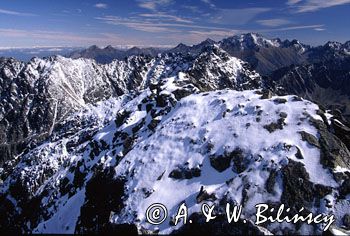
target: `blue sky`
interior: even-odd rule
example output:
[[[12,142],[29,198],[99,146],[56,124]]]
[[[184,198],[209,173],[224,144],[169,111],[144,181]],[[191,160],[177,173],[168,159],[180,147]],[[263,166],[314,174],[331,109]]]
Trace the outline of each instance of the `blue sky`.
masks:
[[[114,1],[108,0],[102,1],[84,0],[86,1],[70,0],[51,1],[47,0],[1,0],[0,5],[0,47],[64,46],[86,46],[94,44],[101,46],[111,45],[115,46],[122,45],[159,46],[175,45],[179,43],[194,44],[209,37],[215,40],[219,40],[225,37],[246,32],[257,32],[269,37],[276,37],[293,39],[295,38],[312,45],[322,44],[330,40],[343,42],[350,39],[349,21],[350,7],[350,0],[230,0],[140,0]]]

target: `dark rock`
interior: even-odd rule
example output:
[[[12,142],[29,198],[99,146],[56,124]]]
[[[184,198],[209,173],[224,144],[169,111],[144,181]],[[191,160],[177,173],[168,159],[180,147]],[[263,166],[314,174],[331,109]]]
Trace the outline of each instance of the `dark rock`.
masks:
[[[295,155],[296,158],[299,159],[304,159],[303,155],[302,154],[300,149],[298,148],[300,147],[295,146],[297,150],[296,154]]]
[[[165,107],[167,105],[168,101],[168,95],[160,94],[156,96],[156,106],[161,107]]]
[[[117,127],[121,126],[129,116],[130,116],[131,112],[123,110],[123,111],[118,113],[116,117],[115,122]]]
[[[102,167],[96,167],[94,175],[86,184],[86,189],[85,202],[80,211],[80,215],[75,231],[77,233],[101,233],[110,227],[109,219],[111,211],[118,213],[124,207],[122,198],[124,194],[124,188],[125,180],[120,178],[115,179],[114,176],[115,172],[113,167],[108,168],[103,170]]]
[[[271,91],[272,90],[263,90],[262,93],[261,99],[268,99],[272,98],[272,94],[273,95]]]
[[[319,141],[318,139],[321,152],[320,159],[321,157],[321,163],[324,167],[329,168],[334,168],[337,166],[348,168],[350,167],[350,153],[345,144],[334,134],[329,131],[327,126],[324,122],[310,118],[311,124],[315,126],[318,131],[320,136]]]
[[[282,112],[278,115],[282,118],[287,118],[288,114],[284,112]]]
[[[165,170],[157,179],[158,181],[161,180],[165,172]]]
[[[279,104],[283,104],[287,102],[287,100],[283,98],[277,98],[273,100],[275,102],[273,103]]]
[[[194,177],[199,177],[201,174],[201,169],[198,167],[193,168],[189,168],[186,166],[181,166],[176,169],[172,170],[169,175],[170,178],[177,179],[190,179]]]
[[[278,122],[273,122],[268,125],[266,125],[263,127],[271,133],[277,130],[278,129],[282,130],[284,125],[285,125],[284,118],[280,118],[276,121]]]
[[[285,204],[292,209],[291,214],[294,212],[295,214],[302,207],[306,208],[311,207],[314,201],[319,200],[328,194],[332,192],[332,188],[327,186],[317,185],[313,184],[309,179],[309,175],[306,171],[304,166],[302,163],[289,160],[289,164],[282,169],[283,183],[283,192],[281,198],[281,202]]]
[[[134,143],[135,138],[133,137],[130,137],[126,138],[126,139],[123,144],[124,149],[123,151],[123,155],[126,155],[131,149]]]
[[[222,172],[229,168],[231,163],[231,159],[230,156],[225,155],[222,155],[218,156],[211,156],[210,159],[210,163],[213,168],[220,172]]]
[[[245,160],[245,156],[242,150],[238,148],[236,149],[230,153],[229,154],[230,157],[234,164],[234,167],[237,172],[237,173],[241,173],[246,170],[246,168],[247,164]]]
[[[343,224],[349,231],[350,229],[350,214],[345,214],[343,218]]]
[[[85,178],[88,173],[83,171],[84,172],[81,172],[79,167],[77,167],[74,172],[74,177],[73,184],[75,188],[79,188],[83,186]]]
[[[335,135],[342,140],[342,142],[346,145],[349,150],[350,147],[350,128],[347,126],[343,124],[336,120],[332,119],[331,120],[332,126],[334,129]]]
[[[220,172],[222,172],[229,168],[232,160],[233,160],[234,164],[234,166],[237,172],[240,173],[244,171],[246,167],[245,167],[243,151],[238,148],[231,152],[226,152],[222,155],[218,156],[214,156],[216,155],[210,157],[210,163],[213,168]]]
[[[185,89],[178,89],[172,92],[177,100],[179,100],[184,97],[191,95],[193,93],[189,90]]]
[[[68,178],[67,177],[63,177],[65,178],[61,179],[59,186],[59,189],[62,196],[63,196],[69,192],[71,188],[72,190],[73,186],[71,183],[70,183]]]
[[[144,193],[145,198],[147,198],[155,191],[152,189],[142,188],[142,192]]]
[[[217,199],[214,193],[208,194],[208,193],[204,188],[202,185],[199,193],[196,197],[196,200],[198,204],[202,202],[203,201],[212,200],[210,201],[215,201]]]
[[[328,120],[323,110],[320,109],[316,111],[317,112],[315,113],[321,117],[323,121],[327,126],[328,128]]]
[[[157,126],[160,122],[160,120],[158,119],[152,119],[152,120],[148,125],[147,127],[152,131],[154,131]]]
[[[350,176],[349,178],[343,181],[342,185],[341,185],[339,190],[340,198],[345,198],[346,196],[346,195],[350,194]]]
[[[293,102],[302,101],[304,100],[300,97],[298,96],[293,96],[292,99]]]
[[[276,170],[272,170],[270,173],[270,174],[266,182],[266,189],[269,193],[273,193],[274,189],[274,186],[276,182],[277,173]]]
[[[147,104],[146,107],[146,111],[147,113],[152,110],[153,106],[153,104]]]
[[[301,136],[303,141],[305,141],[309,143],[309,144],[318,148],[320,148],[320,145],[317,138],[314,136],[304,131],[300,131],[299,133]]]
[[[0,216],[0,220],[1,230],[2,234],[7,234],[11,235],[13,234],[17,234],[17,235],[22,233],[21,226],[17,224],[21,223],[18,218],[16,212],[15,206],[14,205],[6,196],[0,195],[0,212],[1,212]]]
[[[100,230],[99,234],[106,235],[119,235],[134,236],[139,235],[138,233],[137,226],[134,224],[119,224],[107,223],[105,227]]]
[[[132,133],[134,134],[138,132],[144,125],[145,123],[145,119],[142,119],[141,121],[132,128]]]
[[[91,142],[90,143],[91,150],[89,156],[92,161],[96,156],[98,156],[100,154],[101,150],[99,144],[96,140],[94,140]]]

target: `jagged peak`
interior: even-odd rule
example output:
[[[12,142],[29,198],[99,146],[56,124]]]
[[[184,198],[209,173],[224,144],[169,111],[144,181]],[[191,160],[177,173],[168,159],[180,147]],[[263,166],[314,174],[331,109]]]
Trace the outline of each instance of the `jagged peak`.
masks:
[[[270,46],[279,47],[279,41],[272,39],[268,39],[261,35],[257,33],[246,33],[242,34],[236,35],[226,38],[220,42],[230,42],[235,44],[239,44],[241,48],[260,47],[268,47]]]
[[[113,46],[109,45],[104,48],[106,50],[115,50],[115,48]]]
[[[175,48],[189,47],[189,46],[183,43],[179,43]]]
[[[201,42],[202,43],[209,43],[212,44],[217,42],[209,38],[207,38],[207,39]]]
[[[93,45],[89,47],[88,46],[87,50],[95,50],[100,49],[97,45]]]
[[[128,52],[132,51],[136,51],[137,50],[138,51],[142,49],[136,46],[134,46],[130,48],[126,51],[130,51]]]
[[[340,42],[334,41],[329,41],[323,46],[330,48],[336,49],[340,49],[342,45]]]

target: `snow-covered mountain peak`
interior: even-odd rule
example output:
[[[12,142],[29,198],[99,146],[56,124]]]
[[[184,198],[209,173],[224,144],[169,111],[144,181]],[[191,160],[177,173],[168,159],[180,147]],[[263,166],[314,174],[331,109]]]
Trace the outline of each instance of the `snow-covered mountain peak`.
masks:
[[[342,46],[343,45],[339,42],[334,41],[330,41],[328,42],[323,46],[334,50],[340,50]]]
[[[220,42],[222,44],[230,44],[243,50],[249,49],[253,49],[257,47],[279,47],[280,43],[276,40],[271,40],[264,37],[258,34],[254,33],[248,33],[246,34],[236,35],[225,39]]]
[[[332,174],[336,169],[329,168],[323,163],[318,138],[320,134],[319,125],[324,124],[317,105],[294,96],[270,97],[258,90],[244,91],[225,90],[206,92],[194,89],[195,94],[178,93],[197,86],[185,73],[180,72],[177,77],[164,78],[135,96],[124,96],[117,99],[109,99],[94,106],[88,105],[82,110],[69,116],[63,123],[58,126],[49,140],[23,154],[18,164],[4,169],[5,180],[0,192],[9,205],[16,204],[17,210],[5,211],[7,218],[15,217],[22,219],[25,232],[52,233],[94,232],[109,225],[128,223],[134,225],[141,232],[152,232],[169,233],[179,229],[181,225],[173,227],[171,222],[179,204],[185,201],[191,215],[199,211],[202,202],[209,202],[220,208],[225,201],[244,205],[242,219],[250,219],[255,211],[255,204],[263,202],[277,203],[282,202],[297,211],[301,200],[310,205],[308,210],[328,214],[344,202],[332,202],[326,207],[327,199],[333,199],[341,190],[341,180],[334,178]],[[163,203],[169,210],[169,219],[156,228],[146,223],[145,212],[148,206],[154,202]],[[290,187],[301,182],[311,191],[320,193],[309,199],[303,192],[294,193]],[[268,224],[265,229],[277,234],[282,232],[282,228]],[[35,214],[30,212],[30,225],[23,212],[28,212],[27,206],[35,207]],[[305,227],[300,232],[319,233],[321,228]],[[25,199],[18,191],[25,191],[30,195]],[[289,228],[299,232],[292,224]],[[261,230],[250,225],[251,230]],[[315,202],[321,202],[319,208]],[[95,214],[93,209],[99,209]]]

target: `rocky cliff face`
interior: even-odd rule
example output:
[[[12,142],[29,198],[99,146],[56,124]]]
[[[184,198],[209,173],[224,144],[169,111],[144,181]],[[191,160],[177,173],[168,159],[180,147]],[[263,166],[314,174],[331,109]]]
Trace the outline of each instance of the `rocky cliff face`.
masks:
[[[276,82],[280,94],[295,94],[314,101],[328,109],[333,110],[338,110],[349,119],[350,111],[350,102],[349,98],[350,94],[350,89],[349,85],[350,77],[350,58],[346,58],[341,60],[333,60],[305,65],[297,65],[281,69],[274,72],[271,76],[272,80]]]
[[[275,39],[269,40],[260,35],[250,33],[231,37],[224,39],[220,42],[220,46],[230,54],[250,63],[255,70],[264,75],[268,75],[273,71],[280,68],[294,64],[300,64],[306,60],[306,56],[305,52],[309,49],[309,46],[302,44],[296,40],[290,41],[282,41],[279,39]]]

